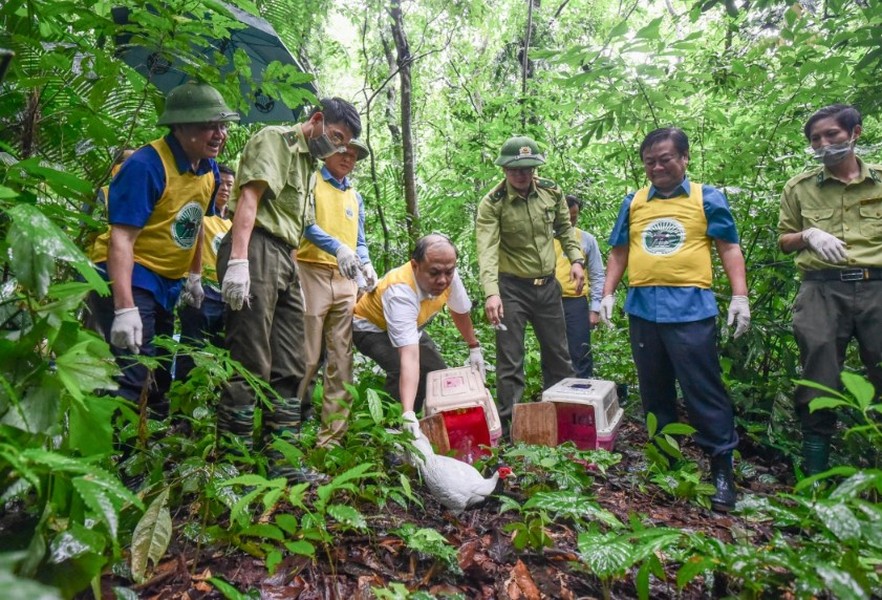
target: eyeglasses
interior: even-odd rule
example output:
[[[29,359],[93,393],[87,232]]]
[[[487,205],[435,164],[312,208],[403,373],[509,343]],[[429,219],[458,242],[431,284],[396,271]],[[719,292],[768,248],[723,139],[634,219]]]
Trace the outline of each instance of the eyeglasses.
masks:
[[[221,133],[226,133],[228,130],[228,124],[225,122],[208,122],[197,124],[198,129],[203,132],[213,131],[217,131]]]
[[[664,155],[657,158],[644,158],[642,162],[645,168],[652,168],[656,165],[659,165],[665,167],[672,162],[680,158],[680,155]]]

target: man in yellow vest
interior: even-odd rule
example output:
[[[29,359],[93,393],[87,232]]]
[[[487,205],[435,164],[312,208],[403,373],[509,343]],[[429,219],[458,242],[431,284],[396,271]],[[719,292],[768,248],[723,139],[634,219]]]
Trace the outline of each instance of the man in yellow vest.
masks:
[[[536,142],[529,137],[517,136],[508,139],[502,146],[495,162],[504,171],[504,177],[479,203],[476,222],[476,241],[481,284],[485,295],[485,312],[488,320],[496,329],[497,371],[497,401],[504,431],[508,431],[514,405],[521,401],[525,387],[524,360],[524,337],[527,324],[531,323],[540,347],[544,390],[573,374],[566,344],[564,319],[560,288],[555,278],[556,259],[553,240],[560,239],[570,264],[569,275],[578,294],[584,285],[584,258],[574,237],[563,193],[553,181],[535,176],[534,169],[546,162]]]
[[[193,306],[188,295],[184,297],[179,313],[181,328],[181,341],[194,347],[201,347],[206,340],[217,347],[223,344],[223,318],[224,306],[217,277],[216,267],[217,251],[221,241],[231,227],[231,222],[226,215],[226,206],[233,188],[235,173],[230,167],[224,164],[219,164],[220,184],[215,200],[215,214],[204,216],[203,223],[202,263],[205,295],[200,307]],[[176,358],[174,375],[177,381],[185,381],[194,366],[193,358],[186,353]]]
[[[353,323],[353,340],[359,351],[375,360],[386,372],[386,392],[402,402],[405,422],[416,422],[415,412],[421,409],[425,393],[426,376],[430,371],[448,368],[434,342],[423,329],[446,304],[449,308],[452,320],[469,348],[469,364],[481,374],[482,379],[486,377],[484,360],[470,315],[471,302],[456,270],[457,251],[449,238],[439,234],[430,234],[418,240],[409,262],[387,273],[379,282],[374,290],[362,296],[356,305]]]
[[[356,282],[357,275],[364,274],[366,288],[376,287],[377,277],[371,264],[365,237],[363,198],[352,186],[348,177],[357,162],[370,156],[368,147],[354,138],[343,151],[328,156],[316,179],[315,190],[315,223],[306,228],[297,256],[301,283],[305,300],[304,315],[305,338],[304,345],[305,375],[301,383],[299,395],[304,416],[311,400],[308,396],[312,381],[321,363],[323,347],[325,351],[321,420],[323,426],[318,442],[321,446],[340,437],[345,430],[351,397],[344,385],[352,382],[352,320],[358,286]]]
[[[300,414],[299,387],[304,374],[303,347],[303,300],[294,253],[299,246],[304,228],[313,222],[310,212],[317,162],[344,148],[361,130],[360,116],[354,106],[341,98],[324,98],[304,122],[293,126],[267,126],[252,136],[243,150],[236,178],[238,194],[234,193],[229,204],[233,225],[218,250],[218,276],[222,283],[222,296],[227,305],[225,315],[226,343],[232,357],[240,362],[250,373],[268,383],[279,396],[270,396],[271,406],[263,414],[261,440],[268,443],[275,437],[299,432]],[[218,432],[227,441],[252,447],[257,394],[244,376],[234,376],[223,389],[218,408]],[[286,461],[279,452],[268,452],[274,474],[295,478],[308,475]]]
[[[804,133],[821,165],[791,179],[783,189],[778,229],[780,248],[786,252],[795,252],[795,262],[803,278],[793,306],[793,330],[800,352],[803,379],[814,381],[834,389],[840,388],[840,376],[849,342],[856,339],[860,356],[878,398],[882,391],[882,228],[882,165],[865,162],[855,154],[855,146],[862,132],[862,117],[856,107],[836,103],[820,109],[809,118],[804,127]],[[836,429],[837,415],[833,409],[810,411],[809,402],[825,393],[805,386],[797,386],[794,398],[803,433],[803,469],[812,475],[828,470],[831,438]]]
[[[152,344],[155,335],[172,335],[174,330],[174,308],[182,291],[197,306],[204,296],[202,285],[201,226],[204,214],[210,211],[221,178],[215,160],[227,139],[227,123],[240,120],[238,114],[228,108],[218,91],[209,85],[189,82],[175,88],[168,94],[164,111],[157,124],[171,127],[169,134],[141,148],[128,158],[110,184],[108,199],[109,230],[96,239],[91,256],[101,274],[111,282],[112,296],[99,300],[98,315],[102,328],[122,370],[117,394],[136,403],[148,381],[148,368],[130,359],[130,354],[164,357],[164,352]],[[154,383],[149,390],[149,405],[160,418],[167,413],[168,405],[164,395],[170,384],[169,372],[162,361],[154,373]]]
[[[579,244],[588,272],[587,280],[581,291],[577,292],[575,282],[570,278],[571,264],[559,241],[555,238],[554,245],[557,262],[555,274],[562,291],[562,301],[566,326],[568,348],[575,376],[579,378],[593,378],[593,358],[591,348],[591,331],[599,321],[599,311],[605,277],[603,263],[598,244],[594,236],[580,229],[576,225],[582,204],[578,197],[566,194],[566,201],[573,230],[573,234]]]
[[[625,197],[609,240],[611,246],[600,314],[602,320],[609,325],[615,302],[614,292],[626,269],[630,278],[625,310],[629,315],[631,349],[637,369],[641,399],[645,413],[654,413],[660,429],[677,420],[677,381],[682,390],[690,423],[696,428],[695,441],[709,455],[715,492],[710,501],[715,510],[728,511],[735,507],[736,496],[731,453],[738,443],[731,400],[723,384],[717,350],[716,301],[712,288],[711,245],[715,245],[731,286],[732,297],[728,313],[728,326],[735,324],[735,338],[748,331],[750,319],[744,261],[735,224],[725,197],[718,189],[690,181],[686,176],[689,153],[688,137],[677,127],[657,129],[647,134],[639,150],[646,174],[651,184]]]

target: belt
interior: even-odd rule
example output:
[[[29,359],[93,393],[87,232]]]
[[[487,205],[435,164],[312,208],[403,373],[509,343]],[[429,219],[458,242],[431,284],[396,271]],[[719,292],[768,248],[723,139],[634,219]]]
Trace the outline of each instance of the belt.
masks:
[[[873,280],[882,280],[882,269],[878,268],[853,268],[849,269],[823,269],[807,271],[803,273],[803,280],[812,281],[831,281],[854,282]]]
[[[555,278],[554,274],[544,276],[535,278],[527,278],[505,273],[501,273],[500,276],[504,278],[510,279],[523,284],[534,286],[543,286],[552,282]]]

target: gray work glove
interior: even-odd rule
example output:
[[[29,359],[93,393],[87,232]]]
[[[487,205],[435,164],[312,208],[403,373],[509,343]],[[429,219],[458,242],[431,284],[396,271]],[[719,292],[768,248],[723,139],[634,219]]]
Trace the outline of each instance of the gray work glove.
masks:
[[[404,430],[410,432],[414,437],[418,437],[420,433],[420,426],[414,411],[407,411],[402,414],[402,418],[404,427]]]
[[[355,280],[361,268],[361,263],[354,251],[345,244],[341,244],[336,253],[336,257],[340,274],[349,279]]]
[[[111,328],[110,337],[112,345],[119,348],[126,348],[134,354],[138,354],[142,343],[142,335],[143,327],[138,308],[133,307],[129,308],[115,309],[115,316]]]
[[[611,320],[615,303],[615,295],[607,295],[602,298],[599,313],[600,321],[610,329],[613,327]]]
[[[727,326],[730,327],[735,323],[735,330],[733,336],[736,339],[748,331],[750,327],[751,319],[748,297],[741,295],[734,295],[731,299],[727,319]]]
[[[201,273],[189,273],[187,280],[184,285],[181,297],[182,302],[191,306],[196,309],[200,309],[205,295],[201,282]]]
[[[228,304],[231,309],[236,311],[241,310],[244,304],[249,303],[250,282],[249,263],[247,259],[231,259],[228,263],[222,284],[221,292],[223,300]]]
[[[834,263],[843,263],[847,258],[845,243],[836,237],[820,229],[812,227],[802,232],[802,238],[809,248],[827,262]]]
[[[370,262],[361,265],[361,269],[364,280],[364,290],[368,292],[373,291],[376,287],[378,280],[377,273]]]
[[[478,346],[469,350],[469,356],[468,365],[479,373],[483,382],[486,382],[486,367],[481,348]]]

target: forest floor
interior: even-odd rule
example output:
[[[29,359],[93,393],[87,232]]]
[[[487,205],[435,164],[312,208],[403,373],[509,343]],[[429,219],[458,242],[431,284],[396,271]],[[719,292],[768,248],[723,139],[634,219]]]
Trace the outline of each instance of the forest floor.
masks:
[[[391,502],[381,509],[373,505],[357,506],[371,525],[371,534],[348,533],[337,536],[331,554],[318,553],[315,559],[289,555],[271,575],[262,560],[232,548],[200,550],[176,534],[167,553],[148,581],[134,588],[142,599],[184,598],[195,599],[223,597],[207,578],[221,577],[251,598],[312,600],[343,598],[357,600],[377,597],[371,588],[385,588],[396,581],[412,592],[419,590],[436,597],[493,598],[518,600],[600,598],[603,590],[597,578],[578,570],[577,533],[564,522],[545,525],[554,549],[517,551],[504,527],[520,518],[514,511],[500,513],[500,501],[495,498],[454,518],[423,489],[424,507],[404,508]],[[677,528],[730,542],[736,537],[759,545],[770,538],[773,525],[709,511],[692,501],[674,499],[651,482],[639,486],[635,473],[645,468],[646,431],[641,422],[623,422],[614,450],[622,455],[622,460],[604,473],[596,473],[591,493],[597,502],[624,523],[634,514],[649,526]],[[742,442],[740,464],[737,468],[740,497],[772,494],[793,489],[792,467],[783,461],[773,463],[754,452],[751,444]],[[461,573],[455,573],[436,560],[407,549],[400,537],[387,533],[405,522],[439,531],[455,549]],[[672,572],[664,582],[652,578],[650,598],[703,598],[716,595],[698,578],[683,590],[678,589]],[[611,586],[611,598],[637,598],[632,577]],[[686,456],[700,462],[707,482],[707,462],[691,442],[683,444]],[[517,478],[505,482],[503,493],[522,503]],[[108,575],[102,585],[107,592],[121,582]],[[428,598],[432,596],[398,594],[386,598]]]

